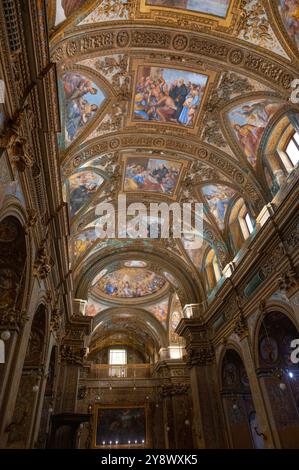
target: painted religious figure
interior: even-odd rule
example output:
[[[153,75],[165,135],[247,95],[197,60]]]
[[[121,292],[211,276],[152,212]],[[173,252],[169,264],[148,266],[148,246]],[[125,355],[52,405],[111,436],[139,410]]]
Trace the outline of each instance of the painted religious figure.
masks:
[[[87,0],[56,0],[56,12],[55,24],[56,26],[68,18],[74,13],[87,3]],[[54,2],[55,0],[47,0],[50,2]]]
[[[272,102],[268,100],[260,100],[256,101],[253,101],[240,105],[229,112],[229,118],[230,122],[238,141],[242,148],[249,162],[255,167],[257,160],[257,154],[259,146],[261,140],[265,129],[271,118],[281,106],[281,104]]]
[[[279,8],[282,19],[288,34],[297,47],[299,48],[299,4],[298,0],[279,0]]]
[[[105,99],[105,97],[101,90],[89,79],[79,73],[71,72],[66,72],[62,77],[63,89],[60,94],[62,103],[62,121],[64,124],[64,130],[63,141],[61,145],[66,147],[72,143],[77,138],[79,134],[92,119]]]
[[[82,232],[77,235],[76,236],[73,241],[73,247],[74,257],[78,257],[84,254],[90,248],[97,238],[96,231],[94,227],[92,227]]]
[[[208,14],[220,17],[225,18],[230,4],[230,0],[146,0],[146,5],[153,6],[157,6],[187,10],[201,13]]]
[[[177,162],[164,160],[144,158],[137,158],[133,157],[127,159],[125,171],[124,190],[127,191],[150,191],[163,193],[171,195],[175,192],[178,182],[182,165]]]
[[[231,201],[235,194],[235,191],[231,188],[226,186],[218,185],[209,185],[202,188],[202,191],[208,203],[209,208],[216,221],[221,229],[225,228],[224,227],[224,221],[227,209]]]
[[[160,322],[166,327],[166,323],[168,312],[168,299],[165,301],[163,301],[155,305],[151,306],[148,308],[149,310],[158,320]]]
[[[105,294],[113,297],[128,298],[137,298],[152,294],[156,292],[163,287],[166,283],[165,279],[148,270],[137,268],[122,268],[114,272],[108,274],[99,280],[97,287]]]
[[[134,118],[149,121],[155,121],[163,123],[173,123],[190,128],[194,127],[208,80],[207,75],[198,74],[187,71],[154,67],[140,66],[138,70],[134,104]]]
[[[119,408],[107,408],[98,408],[96,430],[96,446],[115,445],[122,446],[135,445],[144,446],[146,438],[146,424],[145,409],[141,407]]]
[[[93,317],[97,315],[97,314],[105,309],[105,306],[94,300],[93,298],[89,297],[88,300],[88,302],[85,309],[85,315]]]
[[[279,354],[277,341],[273,338],[268,336],[266,336],[260,340],[260,353],[263,360],[267,363],[271,364],[275,363],[278,359]]]
[[[69,178],[68,182],[67,182],[69,193],[70,213],[72,217],[85,205],[90,201],[96,192],[103,182],[103,178],[96,173],[86,171],[75,174]]]

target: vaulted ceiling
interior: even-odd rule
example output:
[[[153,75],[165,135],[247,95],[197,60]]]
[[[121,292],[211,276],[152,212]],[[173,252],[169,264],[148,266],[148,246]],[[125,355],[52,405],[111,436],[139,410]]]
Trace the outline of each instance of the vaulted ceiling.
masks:
[[[52,59],[57,65],[61,126],[59,141],[65,198],[69,205],[70,229],[70,253],[77,298],[89,299],[87,314],[98,317],[111,312],[123,323],[122,316],[132,308],[144,312],[144,325],[148,314],[154,341],[161,325],[169,335],[173,335],[170,318],[175,311],[175,319],[185,303],[209,302],[203,265],[207,252],[213,248],[221,269],[236,256],[230,239],[228,227],[232,209],[237,204],[246,205],[253,221],[271,198],[271,177],[265,170],[264,152],[271,130],[286,115],[287,122],[296,111],[289,99],[291,82],[297,76],[299,35],[297,2],[293,0],[264,1],[256,0],[56,0],[48,0],[48,22]],[[117,238],[104,240],[98,236],[96,207],[101,202],[113,203],[117,214],[117,199],[120,194],[126,194],[127,202],[204,202],[203,245],[196,250],[190,249],[189,239],[133,238],[130,233],[130,221],[134,216],[128,216],[127,233],[119,233]],[[115,332],[112,323],[107,331]]]

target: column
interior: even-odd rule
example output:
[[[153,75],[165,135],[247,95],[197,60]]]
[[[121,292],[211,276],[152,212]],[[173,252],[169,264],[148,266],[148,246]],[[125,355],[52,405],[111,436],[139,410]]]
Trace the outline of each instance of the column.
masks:
[[[225,427],[221,409],[220,398],[217,385],[217,374],[214,350],[212,344],[209,339],[208,329],[199,314],[197,317],[182,319],[175,332],[186,339],[187,363],[190,369],[190,375],[193,406],[193,434],[195,441],[195,447],[200,449],[209,448],[213,449],[225,447]]]

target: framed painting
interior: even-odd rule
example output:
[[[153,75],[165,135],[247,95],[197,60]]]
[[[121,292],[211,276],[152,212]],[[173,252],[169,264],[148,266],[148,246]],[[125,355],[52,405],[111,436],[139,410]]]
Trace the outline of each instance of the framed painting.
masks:
[[[126,157],[124,163],[123,191],[128,193],[141,192],[152,192],[174,198],[180,181],[186,167],[186,163],[175,160],[171,160],[155,158],[151,158],[143,156],[139,156],[135,157]]]
[[[148,443],[147,432],[147,414],[145,405],[125,405],[121,406],[103,405],[96,405],[94,413],[94,448],[146,448]]]
[[[210,23],[224,27],[230,27],[235,14],[236,14],[238,6],[238,2],[234,0],[154,0],[140,0],[140,9],[141,13],[148,13],[159,14],[162,10],[164,15],[179,15],[186,14],[189,18],[193,16],[196,20],[201,20],[201,17],[205,22],[208,18]]]
[[[202,105],[207,91],[209,80],[209,74],[195,73],[186,69],[168,68],[151,65],[139,65],[137,68],[134,87],[134,99],[132,105],[132,122],[143,122],[154,124],[161,123],[159,124],[175,125],[182,128],[194,129],[197,123]]]
[[[211,15],[222,18],[226,18],[229,8],[231,0],[207,0],[201,2],[197,0],[145,0],[145,5],[147,6],[168,8],[179,9],[196,13]]]

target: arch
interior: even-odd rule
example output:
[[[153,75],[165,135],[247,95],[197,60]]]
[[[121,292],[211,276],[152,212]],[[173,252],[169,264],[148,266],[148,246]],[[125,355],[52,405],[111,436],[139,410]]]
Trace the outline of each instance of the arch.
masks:
[[[34,283],[34,281],[31,275],[34,261],[33,258],[33,246],[31,234],[26,228],[28,217],[23,206],[19,200],[13,196],[9,196],[4,202],[0,210],[0,224],[6,217],[11,217],[18,221],[18,223],[23,233],[26,253],[24,261],[20,266],[24,266],[23,281],[24,281],[22,291],[23,293],[22,298],[22,302],[19,306],[21,311],[28,311],[32,291]]]
[[[253,354],[255,366],[257,369],[259,365],[259,349],[258,344],[259,338],[259,334],[265,315],[266,315],[272,312],[276,312],[280,313],[284,315],[288,318],[290,322],[294,324],[295,328],[299,329],[299,322],[297,318],[291,305],[285,302],[277,300],[267,300],[263,306],[263,314],[259,315],[253,327]]]
[[[91,338],[95,335],[98,329],[103,326],[112,319],[116,317],[130,320],[130,316],[138,318],[143,325],[145,329],[148,333],[154,340],[155,344],[160,345],[160,347],[168,347],[168,342],[167,331],[163,327],[161,323],[149,312],[141,308],[129,306],[127,307],[113,307],[108,309],[103,312],[98,313],[93,320],[93,330]]]
[[[293,339],[298,339],[299,332],[295,322],[290,319],[288,315],[272,308],[267,311],[263,316],[258,332],[258,376],[266,395],[267,395],[269,407],[271,411],[280,440],[282,448],[298,448],[299,434],[299,411],[297,405],[298,399],[299,381],[298,366],[292,362],[292,351],[291,344]]]
[[[32,320],[23,366],[15,407],[13,419],[14,422],[22,422],[22,426],[16,430],[12,429],[8,435],[8,448],[24,448],[32,446],[32,442],[34,431],[34,423],[36,419],[36,413],[40,402],[43,398],[41,391],[42,377],[42,373],[45,363],[47,348],[47,313],[45,305],[41,303],[36,310]]]
[[[254,230],[253,226],[254,222],[252,218],[251,212],[247,206],[243,198],[237,198],[234,202],[229,209],[227,216],[227,234],[229,238],[232,251],[236,254],[243,246],[250,237]],[[250,232],[246,218],[247,214],[249,217],[252,225],[252,229]]]
[[[39,419],[39,430],[37,440],[35,444],[36,448],[46,448],[48,441],[49,435],[50,421],[53,410],[55,397],[56,379],[57,370],[58,362],[58,347],[54,344],[53,344],[49,355],[46,380],[44,385],[45,389],[43,398],[41,398],[41,409]]]
[[[145,246],[141,251],[129,250],[125,246],[116,252],[113,248],[109,250],[111,252],[103,251],[100,262],[96,254],[91,257],[87,266],[81,270],[79,276],[75,279],[76,293],[76,298],[86,299],[90,283],[101,270],[107,265],[124,260],[132,259],[141,260],[146,256],[148,261],[150,261],[157,266],[162,266],[165,271],[170,272],[179,283],[178,294],[182,304],[191,303],[198,303],[204,299],[204,293],[199,278],[199,274],[194,267],[188,266],[182,258],[166,250],[156,247],[155,254]],[[167,258],[165,255],[167,252]]]
[[[229,435],[230,447],[235,448],[264,448],[264,441],[258,434],[258,420],[254,406],[248,377],[244,362],[237,347],[232,347],[230,344],[222,353],[219,369],[221,375],[220,379],[222,403]]]

